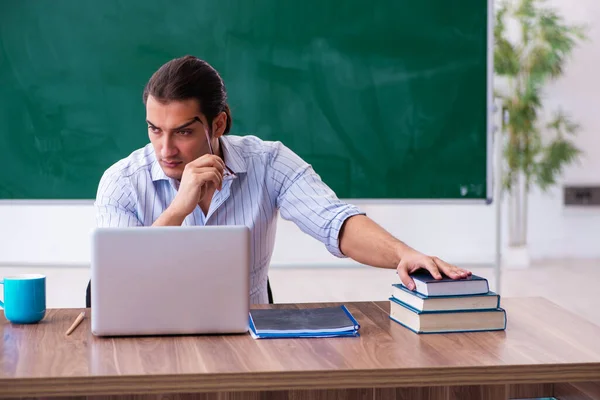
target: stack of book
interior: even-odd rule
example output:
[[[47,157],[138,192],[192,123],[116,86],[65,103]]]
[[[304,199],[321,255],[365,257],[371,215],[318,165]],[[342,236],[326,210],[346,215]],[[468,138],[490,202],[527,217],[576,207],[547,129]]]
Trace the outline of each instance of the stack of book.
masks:
[[[390,300],[390,318],[409,329],[417,333],[442,333],[504,330],[506,326],[506,311],[500,307],[500,295],[489,290],[489,285],[486,279],[476,275],[472,275],[463,279],[452,279],[447,277],[437,280],[426,270],[419,270],[411,275],[416,287],[412,292],[402,284],[393,284]]]

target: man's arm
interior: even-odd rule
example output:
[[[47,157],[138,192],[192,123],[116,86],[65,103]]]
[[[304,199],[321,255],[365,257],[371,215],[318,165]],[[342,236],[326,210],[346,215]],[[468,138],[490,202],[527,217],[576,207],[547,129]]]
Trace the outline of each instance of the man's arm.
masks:
[[[347,219],[344,224],[340,233],[340,249],[342,253],[360,263],[383,268],[396,268],[400,262],[402,254],[408,251],[409,247],[395,238],[368,217],[363,215],[358,215]]]
[[[270,162],[272,173],[270,179],[272,195],[284,219],[292,220],[304,232],[323,242],[331,253],[338,257],[349,257],[360,263],[380,268],[396,268],[401,281],[409,288],[414,289],[414,283],[408,274],[425,267],[435,278],[441,278],[440,272],[452,278],[466,277],[471,273],[449,264],[438,258],[424,255],[395,238],[354,206],[340,201],[332,190],[323,182],[310,165],[281,143]]]
[[[214,155],[206,154],[194,160],[186,165],[183,172],[179,189],[173,201],[163,213],[154,222],[152,226],[180,226],[188,215],[192,213],[199,202],[203,200],[204,196],[212,195],[215,189],[222,189],[223,172],[225,165],[222,159]]]
[[[153,222],[152,226],[156,227],[157,226],[181,226],[188,214],[179,213],[175,210],[169,207]]]
[[[126,227],[141,226],[142,224],[136,213],[136,203],[132,188],[128,178],[112,173],[105,173],[102,177],[100,181],[95,202],[96,221],[98,227]]]
[[[349,217],[354,215],[363,214],[358,208],[339,200],[335,194],[321,179],[311,166],[280,142],[276,142],[268,160],[269,173],[266,179],[271,197],[283,219],[294,222],[299,229],[324,244],[327,250],[336,257],[344,257],[339,247],[338,237],[344,221]]]
[[[363,215],[357,215],[349,218],[345,221],[340,232],[340,249],[343,254],[360,263],[376,267],[387,268],[396,268],[401,281],[410,289],[414,289],[414,282],[408,275],[420,268],[425,268],[437,279],[441,278],[440,271],[449,277],[456,279],[466,277],[472,273],[445,262],[437,257],[433,257],[422,254],[394,237],[371,219]]]

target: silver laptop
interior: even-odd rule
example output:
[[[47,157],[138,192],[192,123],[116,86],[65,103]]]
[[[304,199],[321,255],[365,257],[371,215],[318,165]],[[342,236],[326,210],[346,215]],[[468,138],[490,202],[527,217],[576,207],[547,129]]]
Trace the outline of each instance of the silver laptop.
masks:
[[[248,331],[249,304],[250,232],[246,226],[203,226],[199,227],[161,227],[97,228],[92,236],[91,279],[91,323],[93,335],[110,336],[243,333]]]

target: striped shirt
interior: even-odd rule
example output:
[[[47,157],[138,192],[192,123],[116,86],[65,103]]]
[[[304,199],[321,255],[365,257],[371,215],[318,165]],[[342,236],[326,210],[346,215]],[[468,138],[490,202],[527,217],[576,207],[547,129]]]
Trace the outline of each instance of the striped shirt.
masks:
[[[274,246],[278,210],[284,219],[293,221],[302,231],[323,243],[332,255],[345,258],[339,247],[339,234],[342,224],[348,217],[363,213],[355,206],[342,202],[305,161],[280,142],[264,141],[254,136],[237,136],[227,135],[219,138],[225,163],[237,176],[224,180],[221,191],[215,191],[206,216],[198,205],[185,219],[182,225],[244,225],[250,228],[251,247],[250,303],[267,303],[267,283],[268,269]],[[101,227],[118,227],[151,226],[173,200],[177,192],[178,182],[166,176],[156,158],[152,145],[148,144],[111,166],[103,175],[99,184],[95,205],[97,225]]]

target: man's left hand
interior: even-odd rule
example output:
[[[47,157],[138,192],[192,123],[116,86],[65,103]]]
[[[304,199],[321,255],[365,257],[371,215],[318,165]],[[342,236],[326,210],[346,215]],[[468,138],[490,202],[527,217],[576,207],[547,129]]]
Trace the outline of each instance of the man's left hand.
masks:
[[[421,268],[428,270],[435,279],[442,279],[442,274],[453,279],[458,279],[465,278],[471,275],[471,272],[448,263],[437,257],[428,256],[413,249],[408,249],[404,251],[397,269],[398,274],[403,284],[410,290],[414,290],[415,286],[414,282],[409,275]]]

